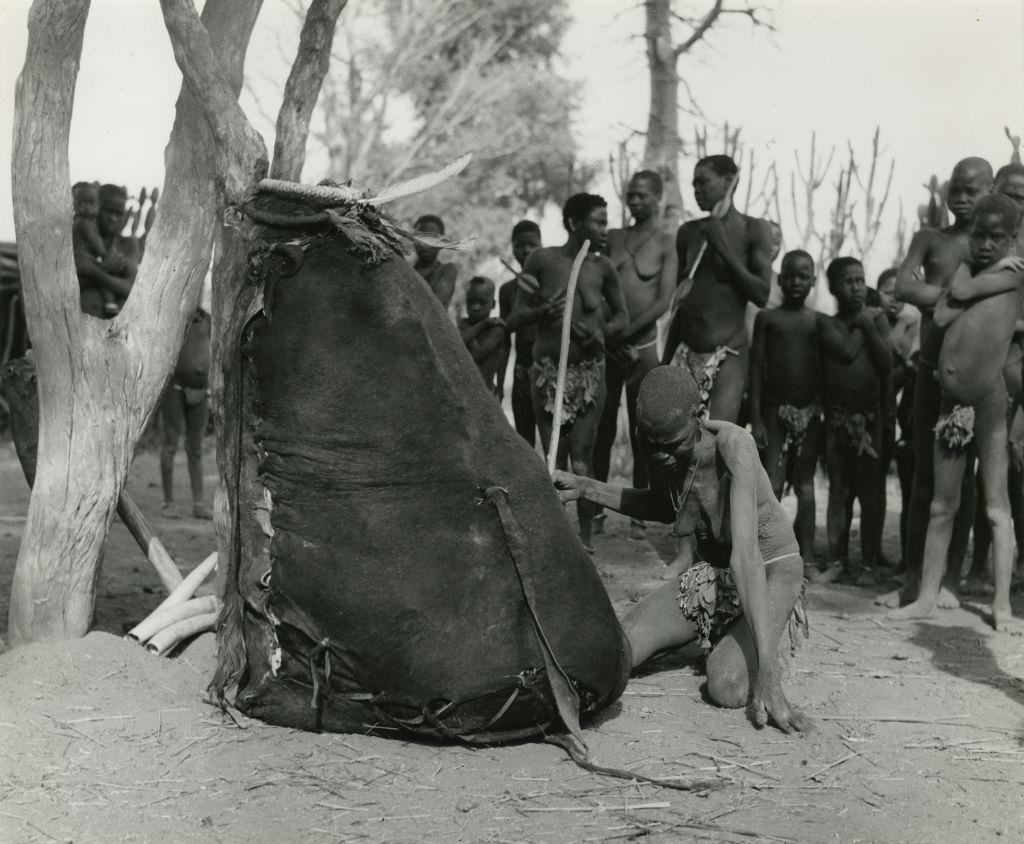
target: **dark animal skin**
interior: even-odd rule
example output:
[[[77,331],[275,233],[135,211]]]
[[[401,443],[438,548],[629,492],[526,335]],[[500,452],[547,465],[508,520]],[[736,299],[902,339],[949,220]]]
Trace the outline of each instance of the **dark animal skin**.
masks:
[[[226,576],[218,672],[211,688],[220,697],[237,684],[236,706],[253,717],[296,728],[488,742],[527,738],[564,727],[552,691],[551,668],[561,667],[579,698],[580,715],[590,716],[619,697],[629,676],[629,648],[598,574],[563,510],[541,460],[513,430],[485,386],[444,310],[419,275],[394,253],[372,267],[355,254],[360,245],[322,226],[313,236],[272,247],[259,241],[250,260],[251,281],[263,289],[263,309],[243,331],[238,379],[241,407],[226,407],[226,417],[241,424],[239,497],[233,521],[240,540]]]

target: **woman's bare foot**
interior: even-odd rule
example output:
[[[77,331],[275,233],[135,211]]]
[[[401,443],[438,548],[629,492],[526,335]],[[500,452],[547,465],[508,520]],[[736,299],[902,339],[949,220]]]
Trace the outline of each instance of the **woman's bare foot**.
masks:
[[[960,600],[956,593],[947,586],[943,585],[940,590],[936,599],[936,604],[939,609],[958,609],[960,606]]]
[[[935,603],[924,602],[917,600],[910,604],[887,614],[885,617],[891,620],[907,620],[925,618],[933,617],[938,608]]]
[[[997,609],[993,604],[992,611],[992,616],[993,626],[995,630],[1013,636],[1019,636],[1024,635],[1024,628],[1022,628],[1020,622],[1012,616],[1012,610],[1008,607]]]
[[[976,576],[970,575],[963,580],[959,587],[959,593],[963,596],[984,596],[993,594],[994,588],[991,582]]]

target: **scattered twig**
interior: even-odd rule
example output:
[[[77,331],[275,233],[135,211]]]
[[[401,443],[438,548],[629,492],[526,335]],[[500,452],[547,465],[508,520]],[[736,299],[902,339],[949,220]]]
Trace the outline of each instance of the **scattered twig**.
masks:
[[[846,762],[858,756],[860,754],[854,752],[822,768],[818,771],[803,778],[806,779],[816,779],[828,771],[833,769]]]

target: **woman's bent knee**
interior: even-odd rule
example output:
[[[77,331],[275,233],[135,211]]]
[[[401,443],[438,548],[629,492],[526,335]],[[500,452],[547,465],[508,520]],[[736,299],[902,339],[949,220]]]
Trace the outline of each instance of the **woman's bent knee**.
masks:
[[[745,668],[741,670],[735,667],[723,666],[713,666],[709,657],[707,679],[707,694],[711,701],[722,708],[739,708],[745,706],[749,697],[749,683]]]

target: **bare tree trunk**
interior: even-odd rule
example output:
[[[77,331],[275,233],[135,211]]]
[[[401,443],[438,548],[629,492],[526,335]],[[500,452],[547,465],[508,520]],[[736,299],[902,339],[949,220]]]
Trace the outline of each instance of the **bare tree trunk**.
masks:
[[[106,322],[81,314],[70,239],[68,137],[73,97],[89,0],[36,0],[30,13],[28,50],[16,97],[13,195],[27,317],[36,348],[41,417],[37,476],[12,586],[9,632],[12,644],[84,635],[91,623],[99,558],[137,440],[163,390],[198,298],[210,256],[220,180],[208,150],[232,138],[230,133],[210,131],[209,109],[226,110],[223,101],[208,106],[204,101],[215,87],[202,78],[183,88],[165,160],[166,184],[161,206],[134,289],[120,316]],[[259,0],[208,0],[203,16],[221,23],[222,57],[243,56],[248,37],[246,8],[259,8]]]
[[[657,171],[662,177],[664,185],[664,210],[663,223],[665,230],[674,233],[680,224],[682,212],[682,199],[678,169],[682,146],[678,126],[678,110],[679,80],[676,67],[677,55],[671,35],[670,0],[645,0],[646,25],[645,30],[650,83],[650,106],[643,167]]]

